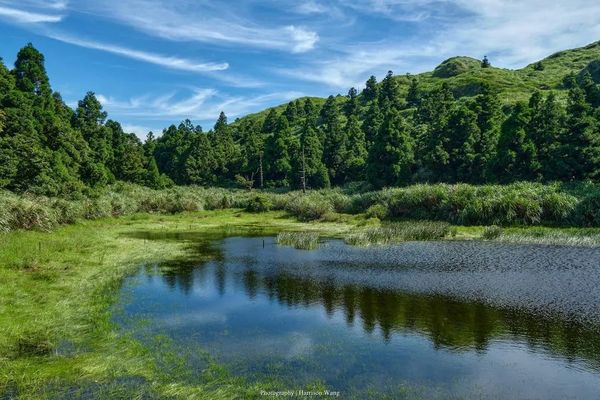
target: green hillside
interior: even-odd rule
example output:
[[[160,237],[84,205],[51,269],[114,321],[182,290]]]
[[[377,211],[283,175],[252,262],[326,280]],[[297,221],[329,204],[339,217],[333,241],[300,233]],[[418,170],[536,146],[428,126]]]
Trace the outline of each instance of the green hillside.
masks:
[[[421,73],[411,76],[402,75],[394,76],[398,83],[401,94],[406,95],[412,76],[417,78],[423,90],[431,90],[447,82],[456,97],[471,96],[479,94],[483,83],[487,83],[496,91],[503,102],[511,104],[521,100],[526,101],[534,91],[539,90],[545,92],[552,90],[557,91],[560,98],[564,98],[567,89],[563,86],[563,79],[569,74],[581,75],[584,70],[589,70],[596,83],[600,83],[600,40],[583,47],[557,52],[543,59],[516,70],[495,67],[481,68],[481,61],[470,57],[460,56],[449,58],[438,65],[433,71]],[[264,117],[271,108],[246,116],[252,119]],[[321,105],[326,99],[315,97],[310,97],[314,102]],[[285,104],[274,107],[278,112],[283,112]]]

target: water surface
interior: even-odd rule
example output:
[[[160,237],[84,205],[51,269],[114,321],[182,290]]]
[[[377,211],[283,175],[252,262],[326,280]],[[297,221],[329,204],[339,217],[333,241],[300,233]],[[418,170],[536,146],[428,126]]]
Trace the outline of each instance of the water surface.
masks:
[[[498,244],[481,242],[412,242],[396,246],[364,248],[348,246],[339,241],[328,241],[313,252],[278,246],[271,237],[235,237],[210,241],[203,248],[207,261],[181,264],[168,262],[144,266],[125,283],[118,322],[142,339],[164,334],[180,349],[203,349],[233,372],[252,380],[276,377],[284,389],[302,388],[317,382],[331,390],[339,390],[344,398],[421,396],[425,398],[572,399],[596,398],[600,392],[600,342],[598,331],[600,316],[599,249]],[[187,369],[202,371],[205,359],[195,351],[181,352],[187,359]]]

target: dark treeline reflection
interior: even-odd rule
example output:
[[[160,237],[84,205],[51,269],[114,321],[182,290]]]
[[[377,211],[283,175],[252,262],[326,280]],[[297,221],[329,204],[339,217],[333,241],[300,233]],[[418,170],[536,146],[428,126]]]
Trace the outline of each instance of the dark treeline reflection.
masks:
[[[257,266],[253,258],[249,257],[241,263],[228,263],[218,256],[217,260],[198,265],[182,263],[164,263],[158,266],[148,266],[146,271],[150,276],[159,273],[165,285],[188,296],[197,287],[198,291],[213,288],[221,295],[228,291],[242,292],[249,300],[266,298],[284,307],[295,308],[321,307],[329,318],[342,314],[349,327],[360,326],[364,332],[380,335],[385,342],[390,341],[395,334],[418,334],[427,336],[436,348],[463,349],[473,349],[484,352],[492,340],[517,340],[526,343],[533,349],[545,351],[550,355],[573,361],[578,360],[587,361],[592,368],[600,369],[600,340],[595,329],[560,318],[549,318],[522,311],[495,308],[479,302],[465,302],[445,296],[417,294],[387,289],[380,289],[358,284],[339,284],[332,280],[317,280],[275,271],[265,271]]]

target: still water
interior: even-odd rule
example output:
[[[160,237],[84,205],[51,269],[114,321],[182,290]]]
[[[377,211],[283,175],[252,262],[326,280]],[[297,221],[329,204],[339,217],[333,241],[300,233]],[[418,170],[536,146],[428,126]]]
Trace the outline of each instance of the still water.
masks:
[[[233,237],[215,240],[201,239],[202,261],[191,263],[168,262],[142,266],[138,273],[126,280],[115,320],[141,339],[164,335],[179,349],[203,349],[237,375],[253,380],[278,379],[283,389],[298,389],[317,383],[330,390],[339,391],[343,398],[389,397],[535,399],[591,399],[600,397],[600,249],[495,244],[480,242],[412,242],[394,246],[364,248],[348,246],[339,241],[325,241],[318,250],[306,251],[277,245],[272,237]],[[188,369],[204,369],[203,359],[193,350],[186,353]]]

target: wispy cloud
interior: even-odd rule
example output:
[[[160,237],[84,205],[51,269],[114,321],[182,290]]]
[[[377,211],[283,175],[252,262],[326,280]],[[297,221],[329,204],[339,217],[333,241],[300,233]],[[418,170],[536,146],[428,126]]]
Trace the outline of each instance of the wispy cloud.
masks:
[[[237,2],[225,3],[196,2],[193,6],[186,1],[175,2],[162,0],[109,0],[101,2],[83,1],[87,9],[151,35],[175,41],[194,41],[215,44],[234,44],[299,53],[313,49],[319,38],[317,33],[301,25],[290,24],[274,26],[266,20],[260,22],[245,18],[243,14],[244,5]]]
[[[222,110],[228,117],[233,118],[245,115],[249,113],[258,111],[274,102],[282,103],[303,95],[303,93],[291,91],[287,92],[276,92],[265,94],[232,96],[221,93],[214,89],[194,88],[188,95],[182,96],[175,92],[159,95],[147,94],[124,100],[101,94],[96,95],[98,99],[110,116],[126,117],[136,119],[151,119],[165,121],[172,123],[186,118],[212,124]]]
[[[9,22],[24,23],[54,23],[59,22],[63,19],[63,15],[53,14],[49,14],[36,12],[17,9],[16,8],[4,7],[0,5],[0,18],[7,18]]]
[[[374,0],[356,1],[338,0],[346,7],[365,13],[376,14],[388,19],[418,22],[420,29],[408,37],[389,37],[377,42],[367,42],[356,44],[340,43],[334,50],[295,68],[282,68],[277,71],[281,74],[293,78],[325,84],[333,88],[341,89],[364,82],[370,74],[381,76],[389,69],[398,73],[430,70],[446,58],[457,55],[468,55],[478,58],[489,55],[494,65],[512,68],[518,68],[562,49],[583,45],[600,38],[600,3],[586,0],[560,0],[549,2],[542,0],[517,1],[479,0]]]
[[[133,59],[150,63],[173,69],[194,72],[199,72],[222,71],[230,66],[226,63],[202,63],[187,59],[169,56],[127,48],[115,45],[77,38],[69,35],[49,32],[47,36],[60,41],[81,47],[104,51]]]

